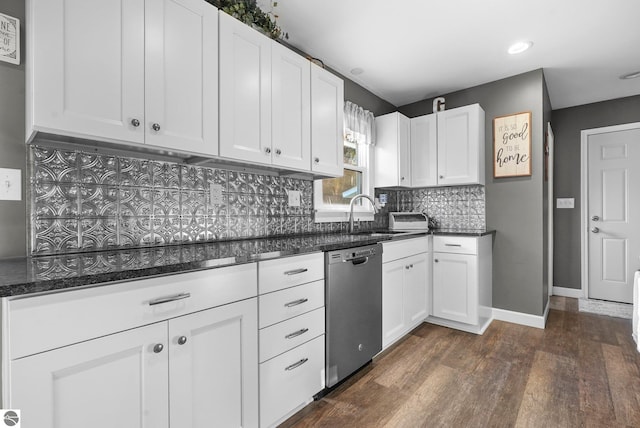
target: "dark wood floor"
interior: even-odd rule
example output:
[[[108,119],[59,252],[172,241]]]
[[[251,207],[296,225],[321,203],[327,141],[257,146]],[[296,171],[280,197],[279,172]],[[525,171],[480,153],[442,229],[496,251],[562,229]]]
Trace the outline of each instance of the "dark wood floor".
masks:
[[[580,427],[640,427],[640,357],[631,336],[631,320],[581,313],[577,312],[577,300],[553,297],[546,328],[541,330],[495,320],[483,336],[478,336],[428,324],[423,324],[334,391],[303,409],[284,423],[283,427]]]

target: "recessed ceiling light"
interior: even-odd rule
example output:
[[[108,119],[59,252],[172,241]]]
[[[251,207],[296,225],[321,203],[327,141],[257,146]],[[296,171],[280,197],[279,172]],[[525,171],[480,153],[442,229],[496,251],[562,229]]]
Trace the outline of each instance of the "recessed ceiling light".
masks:
[[[350,73],[354,75],[359,75],[363,73],[365,71],[361,68],[357,67],[358,68],[352,68],[354,69],[350,70]]]
[[[509,47],[508,52],[508,53],[513,55],[521,53],[529,49],[533,44],[533,42],[529,41],[521,41],[515,43]]]
[[[620,76],[620,79],[627,80],[636,78],[640,77],[640,71],[637,71],[633,72]]]

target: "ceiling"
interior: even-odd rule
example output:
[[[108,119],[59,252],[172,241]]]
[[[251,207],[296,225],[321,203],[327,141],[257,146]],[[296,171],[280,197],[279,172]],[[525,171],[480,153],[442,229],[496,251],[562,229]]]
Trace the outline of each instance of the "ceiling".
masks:
[[[275,8],[270,1],[258,0],[260,8],[278,14],[278,23],[289,35],[288,43],[314,57],[384,99],[397,106],[471,87],[543,67],[553,109],[640,94],[640,79],[620,80],[619,76],[640,70],[640,1],[634,0],[528,0],[447,0],[443,1],[411,0],[386,1],[378,0],[278,0]],[[508,55],[507,50],[512,43],[526,39],[534,43],[531,49],[519,55]],[[364,71],[357,76],[350,72],[358,67]]]

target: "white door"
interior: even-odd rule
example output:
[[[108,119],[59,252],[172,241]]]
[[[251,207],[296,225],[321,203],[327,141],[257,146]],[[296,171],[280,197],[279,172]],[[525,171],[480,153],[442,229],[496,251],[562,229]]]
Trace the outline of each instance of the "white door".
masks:
[[[484,153],[484,132],[479,125],[484,125],[484,113],[478,104],[437,112],[437,131],[438,139],[437,146],[438,168],[438,185],[470,184],[475,183],[484,184],[484,176],[480,162],[480,153]]]
[[[411,144],[411,185],[414,187],[424,187],[437,185],[437,131],[436,114],[432,114],[411,118],[410,140]]]
[[[219,427],[256,427],[258,423],[258,348],[257,299],[254,298],[169,320],[170,404],[171,427],[192,428]]]
[[[461,254],[439,253],[434,253],[433,276],[433,315],[437,317],[470,324],[478,324],[478,265],[477,256]]]
[[[632,303],[634,271],[640,267],[640,123],[635,126],[622,129],[613,127],[600,130],[587,132],[588,161],[588,206],[586,223],[588,228],[588,292],[589,298]]]
[[[10,407],[22,410],[23,427],[54,428],[112,428],[117,427],[140,428],[168,428],[168,375],[167,324],[163,322],[115,334],[15,360],[10,363],[11,378]]]
[[[548,294],[549,296],[553,295],[553,280],[554,258],[554,203],[554,194],[553,190],[554,174],[554,135],[550,123],[548,123],[547,130],[547,152],[546,163],[548,195],[547,199],[548,207],[548,290]]]
[[[109,140],[129,141],[139,143],[144,143],[144,27],[144,0],[112,1],[96,0],[76,1],[54,0],[35,0],[30,2],[28,24],[32,30],[31,34],[29,59],[33,74],[31,93],[33,101],[26,116],[31,117],[36,130],[87,138],[96,137]]]
[[[245,161],[266,164],[271,164],[271,54],[272,40],[220,10],[219,15],[219,59],[220,69],[219,79],[220,101],[219,121],[220,133],[219,156]]]
[[[344,83],[340,78],[314,64],[311,64],[311,125],[312,163],[311,168],[313,172],[329,176],[339,177],[343,175],[343,152],[344,124],[343,120],[344,110]]]
[[[310,122],[310,61],[278,43],[274,43],[272,49],[272,164],[284,167],[309,171],[311,167],[310,160],[311,137]]]
[[[409,329],[421,323],[428,315],[429,300],[427,283],[429,275],[428,255],[424,253],[407,258],[405,264],[405,295],[404,299],[405,303],[405,315],[406,323]]]
[[[394,342],[404,331],[405,326],[404,319],[404,271],[406,265],[402,259],[390,262],[384,263],[382,269],[382,317],[383,335],[382,339],[384,348]]]
[[[208,155],[218,155],[218,9],[202,0],[146,0],[145,45],[145,79],[146,119],[144,123],[147,144]]]

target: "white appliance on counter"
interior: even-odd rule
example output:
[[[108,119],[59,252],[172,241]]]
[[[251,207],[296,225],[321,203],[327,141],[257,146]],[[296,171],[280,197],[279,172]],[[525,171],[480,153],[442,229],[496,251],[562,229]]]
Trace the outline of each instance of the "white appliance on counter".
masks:
[[[406,231],[415,231],[422,230],[426,231],[429,230],[429,219],[427,215],[417,212],[391,212],[389,215],[389,230]]]

